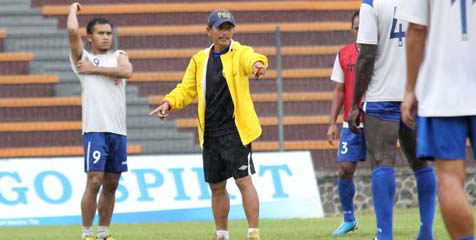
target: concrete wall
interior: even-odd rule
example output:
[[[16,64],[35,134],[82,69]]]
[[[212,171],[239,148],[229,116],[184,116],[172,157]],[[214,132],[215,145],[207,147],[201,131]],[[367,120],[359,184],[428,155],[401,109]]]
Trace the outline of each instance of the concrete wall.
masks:
[[[321,199],[326,216],[333,215],[341,215],[341,207],[338,194],[337,185],[337,171],[321,171],[316,173]],[[396,207],[414,208],[418,206],[418,198],[417,194],[416,181],[412,171],[408,168],[396,168],[396,175],[397,179],[396,184],[396,191],[394,203]],[[373,209],[373,203],[371,189],[371,171],[366,169],[367,170],[357,170],[354,178],[356,189],[356,193],[354,199],[354,207],[356,212],[369,209]],[[465,188],[467,195],[473,206],[476,202],[476,168],[468,168]]]

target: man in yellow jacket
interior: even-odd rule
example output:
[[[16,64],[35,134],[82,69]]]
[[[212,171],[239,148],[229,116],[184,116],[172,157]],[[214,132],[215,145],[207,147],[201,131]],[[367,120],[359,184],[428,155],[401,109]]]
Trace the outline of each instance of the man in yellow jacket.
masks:
[[[207,32],[213,43],[210,47],[196,53],[191,59],[181,83],[165,97],[161,105],[150,113],[162,119],[167,117],[170,111],[175,111],[183,108],[198,98],[198,131],[200,145],[203,150],[203,162],[205,179],[209,184],[212,194],[212,208],[216,227],[215,240],[229,240],[228,218],[230,203],[226,187],[226,180],[233,177],[242,195],[242,200],[249,227],[248,234],[248,240],[259,240],[259,199],[251,178],[255,171],[251,155],[251,143],[261,135],[262,131],[251,97],[249,89],[249,76],[253,74],[258,77],[264,74],[268,65],[266,56],[255,53],[253,49],[232,40],[234,32],[235,20],[231,13],[226,10],[216,10],[209,14]]]

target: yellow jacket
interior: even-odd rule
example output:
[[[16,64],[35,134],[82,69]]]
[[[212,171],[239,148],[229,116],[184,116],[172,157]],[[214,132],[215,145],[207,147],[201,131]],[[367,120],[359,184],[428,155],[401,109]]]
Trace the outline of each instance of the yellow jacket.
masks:
[[[263,62],[266,68],[268,65],[267,57],[263,55],[255,53],[251,47],[243,45],[236,41],[232,41],[229,51],[221,55],[221,59],[223,66],[223,70],[234,106],[235,123],[243,145],[247,145],[259,137],[262,132],[261,126],[252,101],[249,89],[249,77],[253,72],[253,64],[258,61]],[[169,102],[170,106],[170,111],[175,111],[183,108],[194,101],[198,95],[198,131],[200,146],[203,146],[205,123],[206,70],[211,47],[197,52],[191,59],[184,76],[182,82],[177,85],[176,88],[166,95],[164,100]]]

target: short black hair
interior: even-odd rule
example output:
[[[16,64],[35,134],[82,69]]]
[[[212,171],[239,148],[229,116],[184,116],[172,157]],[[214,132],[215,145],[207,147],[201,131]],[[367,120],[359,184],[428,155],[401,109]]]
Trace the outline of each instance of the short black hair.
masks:
[[[351,22],[353,28],[355,18],[359,17],[359,11],[355,11],[352,16],[351,21]]]
[[[108,20],[100,17],[96,17],[90,21],[89,22],[87,25],[87,33],[88,35],[92,35],[93,33],[94,26],[98,24],[108,24],[112,27],[110,28],[113,29],[113,24]]]

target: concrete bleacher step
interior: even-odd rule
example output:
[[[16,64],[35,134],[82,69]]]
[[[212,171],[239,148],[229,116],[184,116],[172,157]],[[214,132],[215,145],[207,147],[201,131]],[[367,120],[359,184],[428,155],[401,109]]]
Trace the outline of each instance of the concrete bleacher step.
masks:
[[[335,89],[335,83],[330,80],[329,81],[329,77],[303,78],[293,78],[283,78],[283,92],[290,92],[315,91],[317,92],[322,91],[330,91]],[[173,89],[174,89],[179,81],[175,81],[171,82],[140,82],[136,83],[132,82],[128,84],[132,85],[136,85],[139,89],[139,93],[141,96],[156,95],[164,95],[168,93]],[[263,92],[277,92],[277,83],[275,78],[263,78],[265,79],[253,80],[250,81],[250,91],[254,93]]]
[[[176,71],[186,69],[190,59],[199,49],[165,49],[161,50],[153,49],[131,50],[126,50],[129,56],[130,60],[134,67],[135,72],[152,71]],[[282,52],[283,56],[282,63],[286,68],[314,68],[331,67],[335,58],[335,53],[343,46],[339,45],[332,45],[328,46],[310,46],[288,47],[283,47]],[[59,49],[44,49],[42,50],[35,50],[35,61],[31,62],[32,68],[42,69],[46,72],[72,72],[68,60],[69,52],[69,48]],[[256,47],[254,51],[268,56],[270,68],[274,68],[275,63],[276,49],[273,47]],[[44,61],[49,61],[48,65],[44,66]]]
[[[148,129],[142,128],[134,128],[128,124],[128,139],[133,140],[142,140],[144,141],[149,140],[153,141],[158,140],[171,140],[188,139],[193,138],[193,133],[177,132],[174,125],[169,128],[155,128],[151,129],[147,128]]]
[[[122,3],[133,3],[137,1],[131,0],[82,0],[84,1],[80,1],[84,4],[101,4]],[[31,0],[33,6],[50,5],[63,5],[65,4],[64,0]],[[191,0],[146,0],[148,1],[143,1],[141,2],[148,3],[193,3],[197,1]],[[271,2],[284,1],[288,2],[290,0],[263,0],[259,2]],[[221,0],[207,0],[203,2],[224,2]],[[248,2],[251,0],[236,0],[232,2]],[[312,1],[316,1],[329,2],[329,0],[310,0]],[[347,2],[356,1],[354,0],[342,0]]]
[[[328,114],[330,108],[331,100],[333,96],[333,92],[293,92],[291,93],[285,93],[283,100],[283,112],[287,115],[316,115]],[[259,116],[276,116],[277,110],[277,93],[256,93],[251,95],[254,100],[254,106]],[[173,112],[168,118],[174,119],[181,118],[185,118],[196,115],[197,104],[196,101],[180,111]],[[152,108],[155,108],[162,101],[163,97],[161,96],[149,96],[149,102]]]
[[[0,18],[0,27],[4,28],[13,27],[20,27],[24,26],[37,27],[47,27],[56,28],[57,23],[57,19],[47,19],[43,18],[40,16],[9,16],[11,17]]]
[[[32,1],[33,0],[0,0],[0,4],[5,5],[9,5],[22,4],[30,6],[30,5]]]
[[[331,100],[334,94],[333,92],[294,92],[290,93],[284,92],[282,95],[282,100],[285,102],[293,102],[310,101],[314,101]],[[278,94],[274,92],[268,93],[259,93],[251,94],[252,101],[256,103],[261,102],[276,102],[278,99]],[[149,104],[153,105],[157,105],[161,103],[164,97],[165,96],[148,96]],[[195,99],[194,103],[198,102]]]
[[[64,121],[62,122],[54,121],[48,122],[14,122],[0,123],[0,138],[8,141],[0,141],[0,147],[13,147],[20,144],[23,146],[53,146],[76,145],[81,143],[81,132],[82,126],[81,121]],[[164,140],[182,140],[193,139],[193,133],[183,132],[182,134],[177,132],[174,125],[168,128],[156,128],[152,129],[136,128],[130,124],[128,124],[128,139],[134,141],[149,141]]]
[[[50,39],[58,38],[62,38],[63,40],[67,39],[67,33],[52,28],[48,26],[43,27],[27,26],[23,27],[16,27],[8,29],[8,39],[13,41],[23,39],[27,41],[31,41],[31,39],[37,39],[37,41],[47,41]]]
[[[330,120],[329,115],[317,115],[305,116],[297,115],[295,116],[284,116],[283,121],[283,125],[300,125],[321,124],[328,124]],[[176,120],[176,124],[178,128],[196,128],[197,124],[197,118],[181,118]],[[278,123],[278,118],[274,116],[270,116],[266,117],[260,117],[260,122],[262,126],[276,126]],[[341,123],[342,121],[341,115],[338,119],[337,123]]]
[[[231,10],[239,22],[260,21],[271,19],[275,22],[280,21],[280,19],[296,21],[319,21],[332,19],[337,17],[346,19],[350,12],[345,14],[341,12],[357,10],[361,2],[357,1],[270,1],[263,2],[249,1],[211,2],[207,2],[189,1],[191,2],[173,3],[142,3],[130,2],[127,4],[113,3],[96,5],[83,4],[82,16],[80,15],[80,24],[86,24],[86,19],[89,19],[93,15],[101,14],[115,22],[120,24],[124,23],[135,24],[135,22],[149,24],[153,23],[160,24],[169,24],[172,22],[178,22],[187,24],[201,22],[206,23],[206,18],[208,13],[219,8]],[[44,16],[51,16],[60,18],[60,27],[64,27],[68,10],[68,5],[56,6],[49,6],[47,5],[42,7]]]
[[[284,128],[284,138],[286,141],[291,140],[314,139],[326,139],[326,135],[329,122],[329,115],[315,115],[313,116],[285,116],[283,120]],[[278,141],[278,126],[277,128],[278,121],[277,117],[269,117],[260,117],[260,122],[263,129],[263,133],[259,140],[271,141],[270,140]],[[194,118],[184,118],[182,119],[176,119],[177,127],[181,132],[193,132],[196,140],[198,139],[196,130],[197,124],[197,120]],[[340,124],[342,121],[341,117],[336,121]]]
[[[332,82],[328,80],[331,73],[331,68],[325,68],[317,69],[308,68],[306,69],[285,69],[282,74],[284,85],[284,90],[293,92],[314,90],[325,91],[332,89],[334,86]],[[164,71],[160,72],[135,72],[132,78],[128,80],[128,87],[135,86],[139,89],[139,95],[144,96],[162,94],[168,93],[171,90],[180,82],[183,76],[183,71]],[[71,71],[58,72],[56,75],[60,76],[61,82],[57,84],[57,93],[59,96],[78,95],[80,86],[76,76]],[[275,91],[276,87],[276,71],[270,68],[264,76],[256,81],[250,81],[251,87],[251,91],[264,92]]]
[[[185,71],[163,71],[161,72],[135,72],[130,80],[129,78],[129,82],[177,82],[181,80]],[[332,71],[332,68],[302,68],[300,69],[284,69],[282,72],[282,78],[306,78],[329,77]],[[276,69],[268,69],[265,75],[261,78],[266,79],[270,78],[272,79],[276,78],[277,74]]]
[[[29,67],[30,63],[33,58],[33,53],[29,52],[0,52],[0,75],[14,75],[29,74]]]
[[[181,140],[171,141],[167,140],[157,141],[152,141],[138,142],[132,141],[131,144],[140,144],[142,153],[145,154],[176,154],[193,153],[197,153],[201,152],[200,148],[195,142],[193,138],[186,140]]]
[[[61,81],[54,86],[55,88],[55,92],[56,96],[62,97],[65,96],[80,96],[81,92],[81,86],[78,78],[74,76],[72,76],[68,81],[64,81],[64,78],[61,78]],[[137,97],[139,92],[137,86],[131,85],[130,84],[126,86],[126,98],[128,99]]]
[[[0,52],[3,51],[4,51],[5,47],[4,48],[5,43],[3,42],[5,42],[6,32],[4,29],[0,29]]]
[[[0,158],[28,157],[49,157],[72,156],[84,156],[84,146],[57,146],[55,147],[30,147],[32,148],[25,147],[17,148],[19,147],[9,148],[0,148]],[[128,144],[128,155],[140,154],[142,153],[142,149],[140,145],[134,145]]]
[[[285,141],[284,145],[284,149],[289,151],[294,150],[320,150],[337,149],[337,146],[332,146],[325,140],[298,140],[296,141]],[[257,140],[259,141],[254,142],[252,146],[254,151],[274,151],[279,150],[279,141],[263,141]]]
[[[205,33],[203,25],[176,25],[174,26],[137,26],[117,27],[119,45],[121,49],[143,49],[145,45],[149,48],[167,49],[170,48],[203,48],[210,45],[210,40]],[[348,22],[310,23],[282,23],[281,29],[282,33],[282,42],[283,46],[307,46],[316,44],[316,39],[319,39],[319,45],[342,45],[347,43],[353,38],[348,30],[350,26]],[[12,48],[16,49],[41,47],[44,48],[68,48],[67,34],[65,30],[46,30],[49,34],[41,34],[33,28],[31,31],[12,31],[10,35]],[[234,38],[242,43],[252,45],[253,47],[274,45],[275,41],[275,24],[258,24],[243,25],[237,28]],[[30,39],[38,39],[34,42]]]
[[[30,6],[26,5],[11,5],[7,6],[2,6],[2,8],[0,8],[0,16],[4,17],[17,16],[42,16],[42,12],[41,9],[37,8],[30,8]]]
[[[50,75],[4,75],[0,77],[0,98],[10,98],[33,97],[48,97],[54,95],[54,86],[59,80],[58,76]]]

